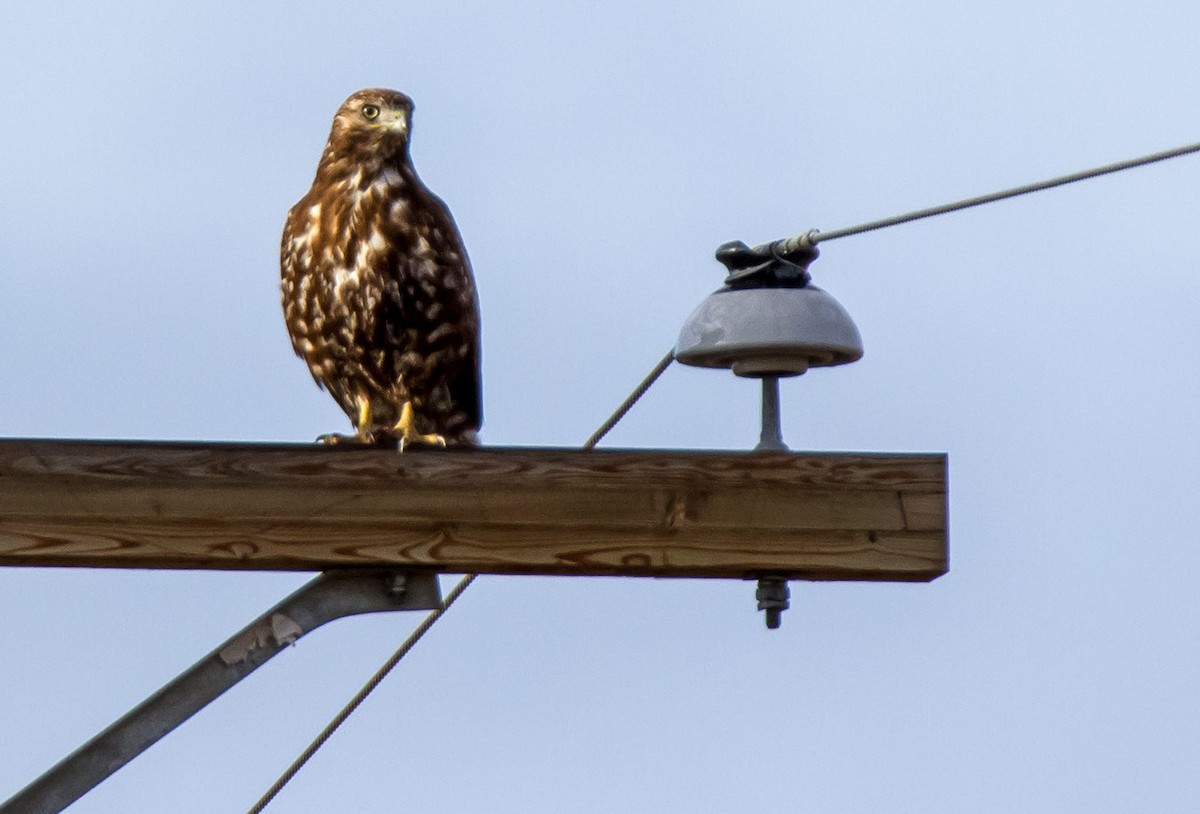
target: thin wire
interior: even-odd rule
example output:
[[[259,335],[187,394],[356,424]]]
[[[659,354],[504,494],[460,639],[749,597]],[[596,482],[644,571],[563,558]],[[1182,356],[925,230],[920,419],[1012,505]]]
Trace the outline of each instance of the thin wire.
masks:
[[[478,574],[467,574],[447,594],[441,607],[432,611],[412,632],[399,648],[376,672],[324,728],[308,746],[249,810],[247,814],[260,814],[287,784],[379,685],[392,670],[477,578]],[[621,420],[662,374],[675,358],[673,349],[654,368],[617,409],[585,443],[582,448],[590,451]]]
[[[378,686],[386,676],[451,606],[475,579],[477,575],[471,574],[463,577],[448,593],[441,607],[432,611],[410,635],[400,647],[351,699],[279,778],[249,810],[248,814],[259,814],[348,718]]]
[[[805,242],[811,244],[847,237],[948,213],[1069,184],[1190,154],[1200,152],[1200,142],[1188,145],[1065,175],[1000,191],[845,228],[827,231],[814,231],[766,245],[774,245],[784,251],[798,246]]]
[[[643,396],[675,359],[674,349],[671,349],[659,362],[655,367],[631,393],[629,396],[583,445],[583,450],[589,450],[595,447],[602,438],[623,418],[639,399]]]

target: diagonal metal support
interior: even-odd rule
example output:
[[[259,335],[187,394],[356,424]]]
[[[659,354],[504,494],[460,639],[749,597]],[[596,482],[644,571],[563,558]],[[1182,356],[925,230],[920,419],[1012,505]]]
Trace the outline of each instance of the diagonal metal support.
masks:
[[[436,574],[385,569],[326,571],[275,606],[135,708],[1,805],[0,814],[57,814],[306,633],[330,621],[347,616],[384,611],[435,609],[442,604]]]

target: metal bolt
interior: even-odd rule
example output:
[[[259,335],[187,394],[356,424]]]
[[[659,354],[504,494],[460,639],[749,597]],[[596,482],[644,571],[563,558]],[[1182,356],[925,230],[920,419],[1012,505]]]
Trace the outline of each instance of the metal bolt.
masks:
[[[782,612],[789,608],[790,591],[786,580],[782,578],[770,577],[759,579],[756,594],[756,598],[758,602],[758,610],[766,612],[766,624],[769,630],[780,628]]]
[[[759,451],[767,450],[772,451],[788,451],[787,447],[783,440],[781,430],[779,384],[779,376],[767,375],[762,378],[761,434],[759,444],[754,448]]]
[[[407,591],[407,575],[401,571],[396,573],[391,573],[385,576],[385,587],[389,595],[397,601],[402,600]]]

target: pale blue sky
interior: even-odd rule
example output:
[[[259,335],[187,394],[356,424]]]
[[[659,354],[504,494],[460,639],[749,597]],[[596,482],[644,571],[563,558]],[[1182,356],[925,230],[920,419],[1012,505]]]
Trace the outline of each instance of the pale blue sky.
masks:
[[[289,349],[278,308],[277,243],[285,211],[308,188],[334,109],[360,86],[395,86],[416,99],[414,158],[423,178],[452,206],[475,265],[483,304],[487,444],[579,445],[672,343],[685,317],[722,279],[711,251],[730,238],[758,242],[816,228],[831,229],[1200,139],[1200,11],[1193,2],[735,3],[0,3],[0,436],[303,441],[347,425]],[[481,580],[267,811],[574,812],[1193,812],[1200,797],[1198,406],[1200,158],[1187,158],[1006,203],[824,245],[812,273],[856,318],[867,350],[862,362],[784,383],[784,436],[794,449],[949,452],[952,571],[931,585],[797,584],[781,631],[765,631],[748,582],[487,578]],[[0,796],[2,800],[307,578],[299,575],[0,569]],[[416,615],[341,621],[305,639],[76,805],[71,812],[243,812],[418,621]],[[745,449],[757,441],[756,387],[725,373],[673,367],[605,444],[612,446]]]

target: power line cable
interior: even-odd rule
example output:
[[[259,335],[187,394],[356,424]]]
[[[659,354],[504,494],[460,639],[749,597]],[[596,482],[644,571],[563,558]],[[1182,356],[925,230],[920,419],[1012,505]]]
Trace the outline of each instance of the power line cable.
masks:
[[[247,814],[260,814],[285,786],[380,684],[391,670],[395,667],[477,578],[478,574],[467,574],[447,594],[440,608],[433,610],[412,632],[401,645],[351,699],[344,706],[262,796],[249,810]],[[666,370],[674,359],[673,349],[659,362],[613,413],[584,444],[582,449],[591,450],[620,421]]]
[[[334,733],[380,684],[386,676],[450,607],[474,580],[477,575],[471,574],[463,577],[446,596],[441,607],[432,611],[410,635],[399,648],[335,716],[275,782],[249,810],[249,814],[259,814],[327,741]]]
[[[626,399],[583,445],[584,451],[594,448],[603,437],[623,418],[639,399],[643,396],[674,360],[674,350],[672,347],[643,380],[630,394]]]
[[[1200,152],[1200,142],[1191,144],[1052,178],[953,202],[844,228],[826,231],[812,230],[807,233],[755,247],[754,251],[770,255],[772,248],[776,254],[787,254],[804,246],[856,235],[932,217],[1049,189],[1170,159]]]

